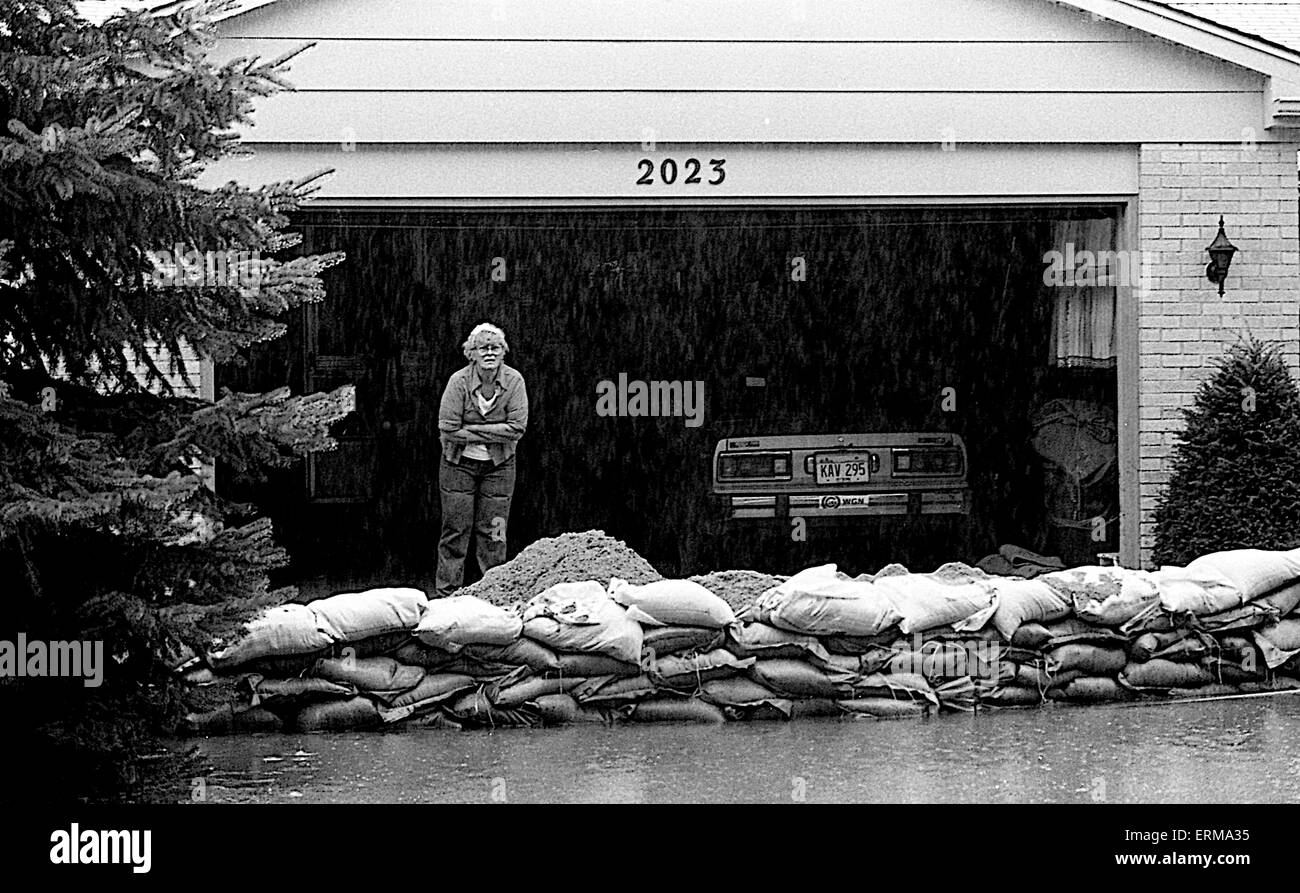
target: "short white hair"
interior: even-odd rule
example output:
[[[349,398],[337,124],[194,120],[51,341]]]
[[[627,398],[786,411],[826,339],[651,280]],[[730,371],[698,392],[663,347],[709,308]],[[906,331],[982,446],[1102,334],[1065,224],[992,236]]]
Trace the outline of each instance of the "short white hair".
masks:
[[[467,359],[473,359],[473,351],[482,342],[493,336],[500,340],[503,346],[503,354],[509,351],[509,346],[506,340],[504,330],[488,322],[483,322],[474,327],[463,345],[463,353]]]

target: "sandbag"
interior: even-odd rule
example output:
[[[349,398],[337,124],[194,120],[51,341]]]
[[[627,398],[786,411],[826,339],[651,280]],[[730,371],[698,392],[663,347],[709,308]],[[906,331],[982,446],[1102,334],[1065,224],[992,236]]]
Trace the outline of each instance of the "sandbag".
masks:
[[[762,701],[749,705],[718,705],[728,720],[733,720],[749,722],[760,721],[788,721],[792,718],[793,706],[796,702],[790,699],[776,697],[769,700]]]
[[[1074,670],[1078,670],[1085,676],[1112,676],[1124,668],[1128,662],[1128,657],[1122,648],[1107,648],[1085,643],[1070,643],[1053,649],[1048,656],[1058,668],[1058,672]]]
[[[533,707],[543,725],[552,726],[569,724],[578,721],[580,708],[576,700],[566,693],[551,693],[537,697],[533,703]]]
[[[425,675],[417,685],[404,691],[392,699],[390,707],[397,709],[409,706],[414,708],[412,712],[417,713],[460,695],[477,687],[477,682],[469,676],[458,674],[435,673]]]
[[[1133,699],[1133,693],[1122,687],[1112,676],[1084,676],[1074,679],[1063,686],[1055,686],[1048,690],[1046,695],[1049,699],[1080,703],[1102,703]]]
[[[1029,622],[1043,622],[1064,618],[1072,612],[1071,602],[1043,581],[1014,578],[991,578],[989,583],[997,597],[998,603],[991,622],[1003,640],[1010,641],[1022,624]]]
[[[541,592],[528,603],[523,614],[523,634],[559,652],[599,653],[630,663],[637,663],[641,657],[643,638],[642,625],[627,617],[625,610],[609,597],[601,585],[593,581],[557,584]]]
[[[651,653],[660,656],[698,651],[707,651],[723,646],[725,635],[722,630],[703,627],[687,626],[653,626],[643,630],[642,658],[646,661]]]
[[[533,677],[498,690],[492,700],[495,706],[506,709],[517,708],[548,695],[565,694],[588,680],[580,677],[548,678]]]
[[[725,723],[726,719],[718,707],[697,698],[680,698],[676,699],[656,699],[643,701],[637,704],[631,715],[631,720],[638,723],[657,722],[681,722],[715,724]]]
[[[1188,627],[1166,632],[1158,632],[1144,633],[1132,641],[1129,648],[1130,659],[1139,662],[1144,662],[1156,656],[1170,647],[1192,635],[1194,631]]]
[[[1160,593],[1148,572],[1117,567],[1084,566],[1067,570],[1043,574],[1035,579],[1046,583],[1064,597],[1069,598],[1078,619],[1106,627],[1117,627],[1160,603]]]
[[[875,636],[898,624],[901,619],[892,600],[886,592],[875,587],[869,582],[850,579],[836,571],[836,565],[829,564],[803,570],[764,593],[741,619],[761,621],[789,631],[813,635],[834,635]]]
[[[467,714],[456,718],[456,721],[473,728],[527,728],[539,725],[541,721],[536,710],[531,708],[523,709],[500,709],[493,707],[484,712]]]
[[[1215,614],[1238,607],[1248,600],[1241,589],[1232,581],[1209,565],[1203,564],[1194,567],[1195,562],[1185,568],[1173,566],[1163,567],[1151,575],[1160,594],[1160,605],[1164,610],[1174,613],[1190,613],[1198,616]]]
[[[349,651],[355,657],[392,656],[394,652],[409,643],[418,643],[411,629],[403,629],[379,634],[356,640],[348,641],[335,646],[336,650],[342,652]]]
[[[940,683],[936,682],[934,686],[934,693],[938,700],[940,708],[948,711],[973,712],[978,708],[980,688],[970,676],[964,676],[958,678],[948,679]]]
[[[777,693],[794,698],[825,698],[835,699],[853,696],[853,675],[835,671],[826,671],[804,661],[781,658],[757,660],[749,669],[750,676],[764,686]]]
[[[896,626],[888,629],[881,634],[870,636],[826,635],[817,637],[817,641],[832,655],[864,656],[870,653],[878,653],[882,649],[888,649],[901,638]],[[769,656],[797,656],[786,654],[772,654]],[[815,660],[815,656],[806,658]]]
[[[485,692],[480,688],[462,693],[449,701],[444,709],[459,721],[466,721],[487,720],[493,709],[493,705]]]
[[[463,650],[453,662],[439,668],[437,672],[467,675],[481,681],[493,681],[521,670],[527,673],[533,673],[530,668],[518,664],[474,659]]]
[[[311,602],[308,606],[315,614],[320,629],[325,631],[337,642],[351,642],[387,633],[409,631],[416,627],[428,603],[425,593],[419,589],[399,587],[343,593]]]
[[[594,653],[580,654],[563,653],[558,655],[559,667],[555,670],[545,672],[545,676],[572,677],[586,677],[613,676],[621,678],[637,676],[642,673],[642,665],[616,659],[607,655]]]
[[[914,646],[896,645],[891,658],[885,665],[891,673],[918,673],[931,680],[957,678],[968,675],[986,678],[997,673],[997,664],[1001,653],[998,648],[988,648],[986,643],[980,642],[931,641],[922,643],[918,651]],[[874,672],[872,668],[862,667],[861,672]]]
[[[726,635],[727,639],[725,647],[738,657],[803,659],[824,665],[831,656],[826,647],[816,637],[786,630],[759,622],[739,622],[727,628]],[[869,648],[880,647],[871,644]]]
[[[409,641],[387,655],[402,664],[422,667],[431,672],[436,672],[460,659],[460,655],[438,648],[431,647],[413,637]]]
[[[461,656],[482,663],[503,666],[525,666],[537,673],[560,669],[561,663],[559,656],[543,645],[530,639],[522,637],[506,645],[497,645],[475,644],[465,646]]]
[[[688,626],[721,629],[736,621],[733,609],[723,600],[700,584],[685,579],[667,579],[639,585],[632,584],[616,577],[610,580],[609,594],[612,599],[627,608],[629,617],[645,625],[674,626]]]
[[[990,691],[981,693],[980,699],[981,703],[1007,707],[1017,706],[1036,706],[1042,703],[1043,697],[1042,691],[1037,687],[1026,687],[1018,685],[1002,685]]]
[[[843,672],[852,675],[857,675],[863,672],[863,657],[840,655],[831,655],[823,662],[809,660],[809,662],[826,670]],[[876,671],[888,661],[883,659],[878,666],[873,662],[871,672]]]
[[[401,664],[389,657],[374,657],[370,658],[330,658],[319,660],[311,672],[315,677],[343,684],[352,684],[361,691],[403,691],[416,687],[427,672],[422,668]]]
[[[229,703],[214,710],[203,713],[190,713],[183,720],[178,730],[181,734],[206,736],[236,733],[277,732],[283,730],[285,723],[281,716],[263,706],[236,707]]]
[[[659,689],[647,674],[642,674],[634,677],[616,678],[608,676],[588,679],[571,689],[569,693],[581,704],[624,703],[640,700],[655,695]]]
[[[1087,642],[1095,644],[1117,643],[1122,645],[1128,641],[1127,637],[1111,629],[1096,625],[1076,617],[1068,617],[1060,620],[1045,624],[1030,622],[1022,625],[1012,637],[1010,645],[1029,650],[1049,650],[1058,646],[1075,642]]]
[[[1178,663],[1157,658],[1144,662],[1130,662],[1119,675],[1121,684],[1137,689],[1197,688],[1216,681],[1210,671],[1201,665],[1193,663]]]
[[[729,678],[706,681],[702,687],[701,697],[717,706],[750,707],[764,703],[782,700],[778,694],[747,677],[738,676]]]
[[[877,673],[860,677],[852,682],[852,698],[885,697],[926,702],[937,708],[940,703],[934,689],[925,677],[915,673]]]
[[[1198,617],[1198,623],[1203,629],[1215,631],[1250,629],[1274,622],[1294,612],[1300,605],[1300,581],[1282,587],[1237,608],[1216,614]]]
[[[1282,587],[1300,580],[1300,550],[1282,551],[1255,549],[1237,549],[1210,553],[1199,557],[1188,563],[1187,570],[1194,573],[1203,571],[1217,578],[1225,579],[1240,593],[1242,602],[1252,601]]]
[[[454,653],[471,644],[494,645],[509,645],[521,636],[522,620],[515,613],[489,603],[475,596],[461,595],[434,599],[428,603],[415,629],[416,636],[427,645]]]
[[[1279,588],[1252,602],[1254,604],[1263,605],[1277,610],[1280,616],[1284,617],[1293,613],[1300,607],[1300,580]]]
[[[708,653],[686,656],[669,656],[653,661],[648,668],[648,675],[656,685],[667,688],[685,688],[694,690],[707,681],[736,675],[756,664],[756,658],[739,658],[724,649],[717,649]]]
[[[363,696],[359,696],[349,699],[324,702],[308,705],[298,712],[295,721],[296,728],[302,732],[337,731],[367,728],[377,726],[381,722],[377,706],[370,699]]]
[[[1198,661],[1210,654],[1216,646],[1212,639],[1190,636],[1178,640],[1152,653],[1151,658],[1164,659],[1174,661],[1193,662]]]
[[[264,658],[305,654],[329,648],[336,640],[328,630],[320,628],[316,615],[308,606],[297,604],[286,604],[266,610],[245,624],[240,637],[235,643],[208,656],[208,663],[214,670],[223,671]]]
[[[263,706],[253,706],[234,713],[234,731],[238,733],[278,732],[283,730],[286,724],[282,716]]]
[[[878,697],[847,699],[836,702],[844,712],[857,716],[866,716],[882,719],[889,719],[926,716],[929,712],[929,708],[924,702]]]
[[[1281,666],[1300,653],[1300,617],[1291,617],[1267,625],[1254,632],[1254,640],[1262,653],[1266,665],[1271,669]]]
[[[355,697],[358,693],[357,686],[318,678],[266,679],[258,675],[246,677],[244,683],[250,693],[251,705],[264,705],[278,709],[285,705],[300,707],[309,703]]]
[[[958,562],[951,562],[928,574],[897,573],[876,575],[872,582],[877,589],[887,593],[899,617],[899,630],[906,634],[952,625],[990,608],[994,597],[987,573]]]
[[[1223,655],[1208,656],[1200,662],[1216,682],[1235,685],[1245,682],[1263,680],[1267,674],[1262,659],[1257,662],[1253,654],[1248,665]]]
[[[1059,669],[1054,662],[1036,664],[1028,663],[1018,665],[1014,679],[1014,683],[1018,686],[1041,692],[1052,686],[1060,687],[1084,674],[1082,670],[1076,669],[1065,671]]]

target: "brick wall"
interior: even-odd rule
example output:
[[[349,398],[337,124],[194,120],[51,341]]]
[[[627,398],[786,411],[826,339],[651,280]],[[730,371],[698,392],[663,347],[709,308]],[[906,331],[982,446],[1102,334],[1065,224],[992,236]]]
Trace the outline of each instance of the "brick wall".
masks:
[[[1300,210],[1297,188],[1297,144],[1142,145],[1140,159],[1139,246],[1144,258],[1143,285],[1137,290],[1139,337],[1140,548],[1143,566],[1149,566],[1154,539],[1154,507],[1169,478],[1171,455],[1182,425],[1181,409],[1189,404],[1198,385],[1212,370],[1212,361],[1245,330],[1264,340],[1281,342],[1293,373],[1300,374]],[[1226,282],[1224,296],[1205,278],[1206,248],[1216,234],[1220,215],[1224,216],[1227,235],[1239,249]]]

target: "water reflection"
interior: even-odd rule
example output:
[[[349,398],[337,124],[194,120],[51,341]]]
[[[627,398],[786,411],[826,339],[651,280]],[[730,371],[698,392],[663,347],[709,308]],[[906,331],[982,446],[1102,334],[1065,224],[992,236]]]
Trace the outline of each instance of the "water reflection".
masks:
[[[670,725],[609,728],[601,726],[471,732],[424,729],[361,734],[267,735],[207,739],[199,747],[213,768],[205,780],[208,800],[220,802],[519,802],[523,803],[810,802],[1022,803],[1034,802],[1300,802],[1300,697],[1270,700],[1114,707],[1057,707],[887,722],[818,720],[704,726]]]

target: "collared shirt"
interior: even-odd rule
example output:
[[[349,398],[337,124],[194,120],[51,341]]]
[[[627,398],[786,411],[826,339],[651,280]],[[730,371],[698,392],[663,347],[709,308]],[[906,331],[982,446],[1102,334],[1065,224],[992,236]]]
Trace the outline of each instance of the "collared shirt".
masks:
[[[447,432],[458,430],[466,425],[485,424],[504,425],[498,438],[484,445],[494,464],[499,465],[514,455],[516,444],[526,429],[528,418],[528,402],[523,377],[517,370],[503,363],[499,367],[495,382],[490,387],[479,378],[477,365],[471,362],[451,376],[442,396],[438,424],[440,431]],[[444,455],[449,462],[458,463],[468,444],[442,436],[441,443]],[[486,412],[481,408],[480,397],[492,401]]]

